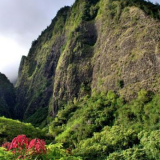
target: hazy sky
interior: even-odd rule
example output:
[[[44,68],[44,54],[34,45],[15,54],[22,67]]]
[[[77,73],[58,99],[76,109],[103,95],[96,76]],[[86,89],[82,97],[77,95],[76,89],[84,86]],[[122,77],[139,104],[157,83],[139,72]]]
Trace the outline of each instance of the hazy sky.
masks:
[[[30,47],[33,40],[37,39],[38,35],[40,35],[41,31],[43,30],[49,25],[59,9],[62,7],[66,5],[72,5],[75,0],[0,0],[0,72],[5,73],[8,77],[11,81],[12,80],[16,79],[19,65],[20,61],[22,55],[27,55]],[[152,2],[160,2],[160,1],[153,0]]]
[[[160,3],[160,0],[150,0],[151,2],[155,3],[157,3],[155,2]]]
[[[33,40],[37,39],[38,35],[40,35],[42,30],[44,30],[51,22],[51,21],[55,16],[58,10],[62,7],[66,5],[70,5],[69,6],[73,4],[74,0],[0,0],[0,72],[4,73],[7,75],[9,79],[15,79],[17,76],[18,69],[20,61],[22,55],[27,55],[30,47]]]

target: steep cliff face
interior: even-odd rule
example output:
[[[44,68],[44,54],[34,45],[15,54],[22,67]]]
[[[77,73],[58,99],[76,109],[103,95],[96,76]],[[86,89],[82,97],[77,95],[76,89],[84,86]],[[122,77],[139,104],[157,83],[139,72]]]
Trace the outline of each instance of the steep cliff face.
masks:
[[[37,111],[41,115],[38,115],[41,122],[45,119],[48,114],[48,109],[49,103],[52,98],[54,78],[56,67],[60,56],[61,50],[65,42],[65,34],[61,27],[65,26],[66,17],[69,9],[70,8],[66,7],[60,10],[56,18],[52,22],[52,24],[44,31],[43,31],[41,36],[37,40],[33,41],[32,46],[27,57],[23,56],[21,62],[19,70],[19,75],[18,80],[16,85],[17,101],[18,102],[15,109],[16,117],[20,119],[26,119]]]
[[[13,117],[13,112],[15,104],[15,94],[13,85],[12,85],[5,75],[0,73],[0,116]]]
[[[91,94],[93,90],[102,91],[114,90],[129,100],[138,91],[142,88],[153,91],[159,91],[160,81],[160,32],[159,33],[160,22],[155,18],[160,16],[158,11],[159,7],[143,1],[129,1],[91,0],[77,0],[71,8],[67,7],[60,10],[51,24],[33,44],[27,57],[23,57],[19,71],[19,77],[16,86],[18,103],[15,110],[18,118],[23,118],[30,122],[37,118],[40,123],[45,119],[47,115],[55,116],[58,110],[66,102],[82,96],[87,93]],[[154,8],[154,10],[148,10],[150,8]]]
[[[101,2],[102,10],[101,14],[97,18],[95,23],[98,34],[98,39],[96,44],[94,48],[93,67],[92,88],[103,91],[110,90],[115,90],[122,96],[128,99],[136,94],[142,88],[147,90],[158,91],[160,82],[160,45],[160,33],[159,31],[160,23],[146,14],[144,11],[134,6],[126,7],[122,10],[120,15],[116,15],[119,17],[114,17],[114,21],[109,19],[109,5],[103,1]],[[112,8],[116,6],[118,11],[119,3],[116,2],[112,4]]]

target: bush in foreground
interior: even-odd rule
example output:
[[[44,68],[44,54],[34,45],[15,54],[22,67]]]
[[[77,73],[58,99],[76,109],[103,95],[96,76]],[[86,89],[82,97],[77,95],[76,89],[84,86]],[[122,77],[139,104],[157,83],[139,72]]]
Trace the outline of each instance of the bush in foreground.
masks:
[[[11,160],[16,160],[14,159],[21,160],[19,159],[36,160],[59,160],[57,159],[66,160],[81,160],[81,158],[76,157],[72,156],[72,154],[71,150],[63,150],[61,144],[57,144],[55,145],[51,144],[47,146],[46,145],[45,141],[40,139],[30,139],[28,138],[24,135],[19,135],[13,139],[11,143],[9,142],[4,143],[0,149],[0,159],[6,160],[10,159]]]
[[[0,145],[5,142],[10,141],[15,137],[18,135],[20,135],[25,134],[27,137],[32,138],[37,138],[35,137],[46,139],[45,133],[41,130],[39,128],[35,128],[32,124],[28,123],[24,123],[17,120],[14,120],[3,117],[0,117]]]

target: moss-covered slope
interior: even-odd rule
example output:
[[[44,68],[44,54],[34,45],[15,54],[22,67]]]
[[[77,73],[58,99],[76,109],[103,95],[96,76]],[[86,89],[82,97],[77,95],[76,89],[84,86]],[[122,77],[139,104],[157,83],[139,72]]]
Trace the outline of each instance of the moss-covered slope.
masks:
[[[15,96],[14,88],[12,84],[10,82],[5,75],[0,73],[0,116],[13,117],[13,113],[16,99]]]
[[[99,91],[115,90],[122,96],[128,99],[134,96],[136,92],[143,88],[154,91],[159,90],[160,82],[160,45],[159,41],[160,37],[159,7],[143,0],[83,0],[77,0],[72,7],[66,7],[60,10],[50,25],[32,45],[28,56],[22,58],[21,65],[19,71],[19,77],[16,85],[17,91],[18,103],[15,109],[17,117],[25,120],[31,122],[37,121],[37,124],[45,120],[49,112],[49,116],[55,116],[59,108],[63,106],[66,102],[90,93],[94,90]],[[31,117],[31,115],[36,115]]]
[[[34,128],[31,124],[27,123],[24,123],[17,120],[7,119],[9,118],[0,117],[0,145],[5,142],[11,141],[13,138],[19,135],[20,135],[24,134],[30,138],[46,138],[45,135],[45,133],[38,128]]]

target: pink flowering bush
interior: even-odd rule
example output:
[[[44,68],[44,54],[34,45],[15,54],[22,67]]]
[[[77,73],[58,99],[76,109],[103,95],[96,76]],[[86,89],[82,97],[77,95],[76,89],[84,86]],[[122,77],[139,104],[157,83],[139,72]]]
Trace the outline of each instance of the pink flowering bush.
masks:
[[[28,147],[28,151],[32,154],[46,154],[46,147],[45,146],[46,144],[44,140],[36,139],[32,139],[29,144]]]
[[[45,153],[46,155],[46,146],[45,146],[46,144],[44,140],[38,139],[33,139],[31,140],[24,135],[20,135],[16,137],[15,137],[12,141],[11,143],[7,142],[2,145],[2,147],[6,149],[6,151],[12,151],[13,155],[19,159],[24,159],[26,158],[31,159],[31,157],[39,157],[44,155]]]
[[[51,144],[47,146],[46,145],[45,141],[37,138],[35,139],[30,139],[28,138],[24,135],[19,135],[13,139],[11,143],[7,142],[2,145],[2,147],[0,147],[0,159],[7,160],[35,160],[49,160],[53,159],[60,160],[81,160],[81,158],[79,157],[74,157],[71,150],[69,149],[65,150],[64,148],[63,150],[62,144]]]
[[[25,135],[20,135],[16,137],[12,140],[12,141],[10,145],[10,146],[9,150],[20,149],[21,150],[25,148],[26,150],[28,148],[29,140]]]

